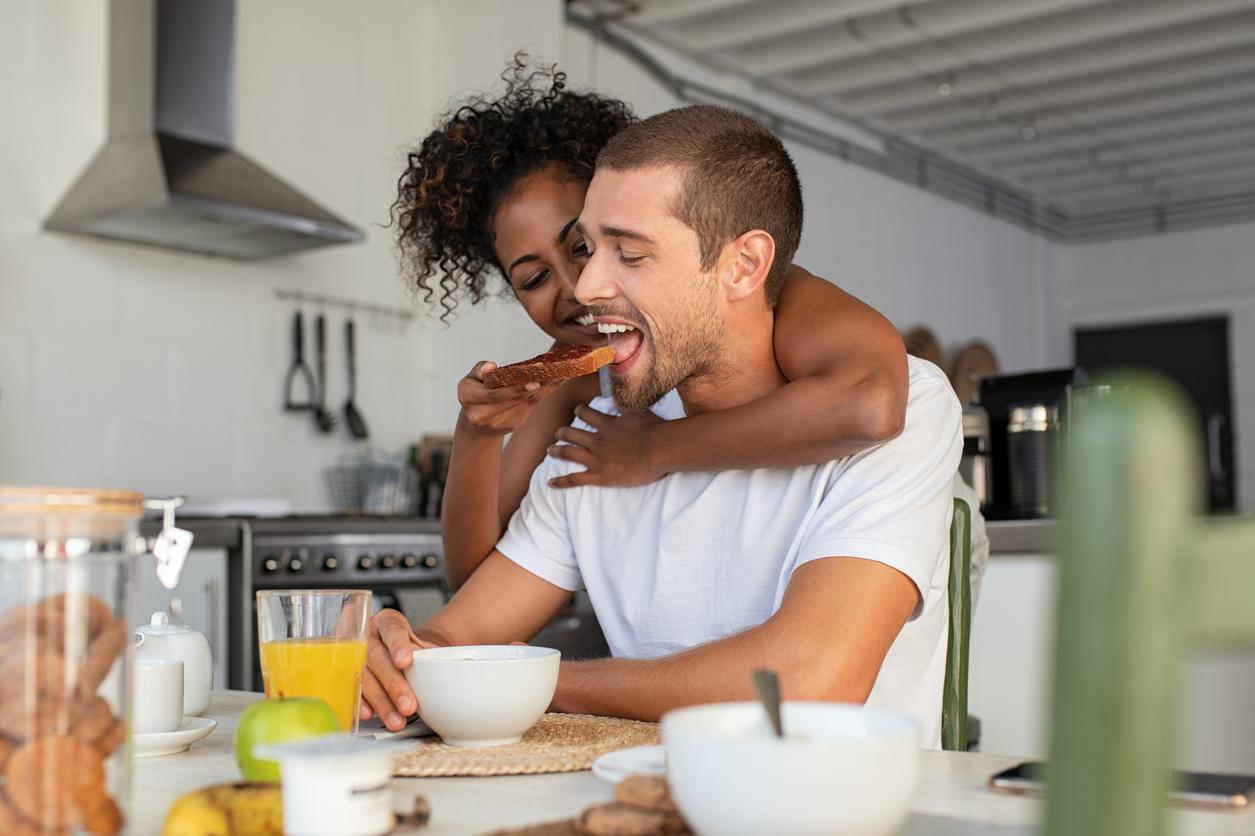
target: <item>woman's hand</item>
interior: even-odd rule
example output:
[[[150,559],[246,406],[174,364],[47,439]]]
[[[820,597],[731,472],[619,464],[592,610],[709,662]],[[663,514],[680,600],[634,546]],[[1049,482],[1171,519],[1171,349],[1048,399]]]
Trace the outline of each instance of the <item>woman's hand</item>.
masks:
[[[576,487],[586,485],[617,486],[631,486],[647,484],[662,478],[666,473],[650,464],[650,437],[652,429],[663,421],[650,411],[619,416],[608,415],[586,406],[578,406],[576,416],[594,428],[596,433],[567,426],[558,429],[554,436],[563,443],[550,446],[547,451],[550,456],[584,465],[586,470],[550,479],[550,485],[559,488]]]
[[[533,405],[550,394],[559,386],[561,382],[553,382],[545,384],[529,383],[490,389],[483,381],[483,375],[498,367],[493,362],[481,361],[458,384],[458,398],[463,410],[459,421],[475,433],[491,436],[501,436],[512,432],[524,423]]]

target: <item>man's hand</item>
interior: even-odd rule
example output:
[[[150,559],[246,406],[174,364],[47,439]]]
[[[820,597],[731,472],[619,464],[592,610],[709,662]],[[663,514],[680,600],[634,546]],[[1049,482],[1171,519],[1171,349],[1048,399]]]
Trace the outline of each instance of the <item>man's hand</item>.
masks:
[[[417,699],[402,671],[412,665],[412,652],[416,649],[437,646],[417,638],[405,616],[396,610],[386,609],[373,616],[368,625],[366,668],[363,673],[361,705],[359,711],[359,719],[366,720],[377,714],[389,730],[398,731],[405,726],[407,717],[417,712]]]
[[[458,384],[458,398],[462,408],[460,421],[473,431],[482,435],[501,436],[512,432],[525,422],[533,405],[553,392],[562,382],[552,382],[545,384],[529,383],[490,389],[482,380],[484,374],[495,369],[496,365],[487,361],[481,361]]]
[[[555,434],[558,440],[567,443],[551,445],[547,455],[586,466],[586,470],[557,477],[550,480],[551,487],[564,488],[588,485],[613,486],[634,486],[647,484],[662,478],[667,473],[652,467],[649,446],[652,429],[664,421],[650,411],[619,416],[608,415],[586,406],[578,406],[575,415],[597,431],[591,432],[570,427],[562,427]]]

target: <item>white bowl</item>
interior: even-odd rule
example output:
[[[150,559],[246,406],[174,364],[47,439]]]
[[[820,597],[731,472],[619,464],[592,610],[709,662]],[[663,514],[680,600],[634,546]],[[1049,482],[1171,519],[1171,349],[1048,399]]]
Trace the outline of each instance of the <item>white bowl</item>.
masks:
[[[418,699],[420,716],[448,745],[480,747],[515,743],[546,712],[555,691],[559,672],[560,652],[553,649],[528,646],[497,646],[488,645],[422,649],[413,651],[413,662],[405,674]]]
[[[852,705],[812,702],[786,702],[783,707],[784,741],[774,736],[759,702],[699,705],[670,712],[662,717],[662,733],[667,755],[667,774],[676,803],[690,826],[701,836],[759,836],[766,833],[835,836],[881,836],[895,832],[905,820],[917,785],[920,767],[920,733],[916,722],[904,715]]]

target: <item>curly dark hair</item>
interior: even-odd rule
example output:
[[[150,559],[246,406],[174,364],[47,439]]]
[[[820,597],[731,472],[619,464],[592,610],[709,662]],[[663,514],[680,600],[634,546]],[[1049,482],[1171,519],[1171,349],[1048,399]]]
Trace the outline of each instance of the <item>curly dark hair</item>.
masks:
[[[565,88],[565,75],[554,66],[530,67],[528,57],[520,52],[502,74],[507,89],[500,97],[477,96],[440,119],[440,126],[423,140],[419,148],[407,154],[407,168],[398,180],[398,196],[391,210],[405,280],[430,304],[438,296],[444,322],[463,297],[475,304],[485,298],[490,268],[505,277],[493,251],[489,219],[498,201],[525,177],[556,162],[574,178],[589,181],[592,176],[598,154],[610,137],[635,121],[627,103]]]

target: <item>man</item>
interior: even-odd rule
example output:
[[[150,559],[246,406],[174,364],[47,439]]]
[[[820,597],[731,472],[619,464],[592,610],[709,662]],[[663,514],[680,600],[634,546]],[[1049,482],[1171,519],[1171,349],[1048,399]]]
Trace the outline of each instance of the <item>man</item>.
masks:
[[[937,745],[944,671],[951,483],[960,455],[960,409],[943,374],[912,358],[905,428],[898,438],[856,456],[814,466],[785,469],[674,474],[641,487],[555,490],[547,482],[574,466],[551,456],[534,473],[528,494],[501,541],[445,609],[415,632],[399,613],[384,611],[372,621],[363,699],[393,729],[418,706],[401,672],[415,646],[525,642],[558,612],[574,589],[586,588],[615,658],[562,664],[554,710],[654,719],[677,705],[752,698],[751,671],[762,666],[778,670],[786,698],[865,702],[907,710],[924,725],[924,742]],[[796,172],[779,139],[751,119],[720,108],[697,106],[655,116],[617,135],[602,152],[578,224],[591,253],[576,290],[616,349],[614,400],[600,399],[592,407],[607,412],[652,409],[664,418],[734,407],[785,384],[774,358],[772,307],[800,236],[802,207]]]

